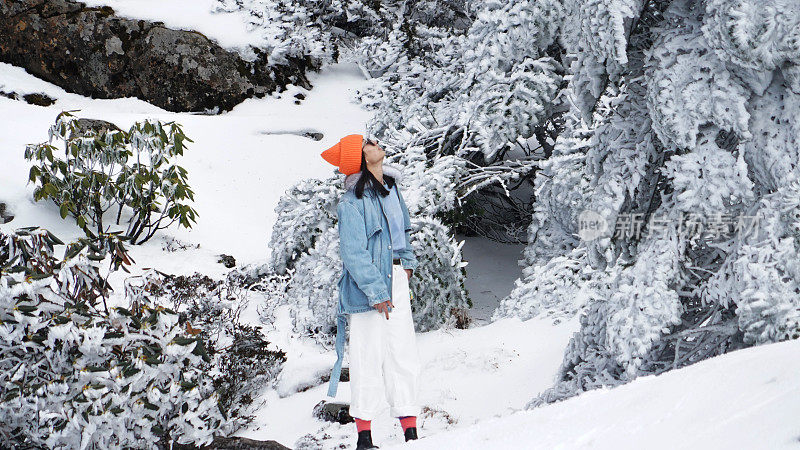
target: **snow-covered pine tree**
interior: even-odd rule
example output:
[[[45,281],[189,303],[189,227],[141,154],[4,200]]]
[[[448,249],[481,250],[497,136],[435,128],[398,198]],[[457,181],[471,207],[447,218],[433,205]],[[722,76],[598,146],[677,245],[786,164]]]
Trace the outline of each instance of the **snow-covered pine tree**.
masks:
[[[418,37],[427,39],[424,53],[416,57],[405,50],[408,40],[397,29],[378,46],[374,41],[365,41],[359,62],[379,69],[384,75],[366,91],[358,93],[362,103],[378,108],[368,127],[375,134],[383,136],[393,128],[401,129],[415,120],[430,129],[447,128],[452,140],[460,135],[469,145],[444,149],[448,153],[468,157],[476,146],[488,159],[504,148],[533,135],[533,130],[548,114],[561,82],[561,65],[545,51],[556,39],[562,14],[560,2],[550,0],[541,2],[469,2],[469,11],[477,17],[466,32],[418,27]]]
[[[800,133],[796,119],[800,100],[793,88],[798,55],[791,25],[800,23],[800,9],[784,2],[678,0],[673,2],[649,1],[634,9],[610,9],[621,14],[622,40],[610,47],[601,28],[606,21],[573,21],[580,16],[568,14],[562,33],[566,48],[626,50],[613,61],[581,55],[569,74],[575,107],[549,161],[536,187],[543,204],[537,206],[526,256],[525,277],[497,311],[496,318],[513,313],[528,317],[546,312],[574,310],[570,298],[579,294],[584,300],[580,331],[570,341],[556,384],[531,402],[531,406],[564,398],[586,389],[626,382],[643,374],[658,373],[748,345],[799,337],[800,281],[797,262],[800,250],[797,152]],[[608,222],[608,231],[596,239],[574,240],[578,211],[564,212],[552,199],[598,213]],[[619,233],[632,226],[630,213],[640,213],[641,234]],[[580,114],[591,121],[586,128],[576,118]],[[549,270],[558,275],[551,280],[541,275]]]
[[[582,286],[593,271],[586,265],[586,248],[580,246],[578,231],[578,217],[588,201],[591,191],[591,176],[585,168],[587,151],[592,143],[593,130],[583,125],[577,109],[573,108],[565,114],[565,131],[556,140],[551,157],[538,162],[534,182],[536,197],[532,219],[527,229],[528,243],[519,262],[522,266],[522,277],[516,281],[511,293],[501,300],[493,315],[492,320],[510,316],[520,317],[524,320],[543,313],[557,321],[574,316],[587,301]],[[571,96],[569,86],[565,91],[565,97]]]
[[[505,169],[511,157],[530,159],[532,153],[549,144],[545,130],[552,128],[551,115],[561,102],[557,97],[562,81],[562,67],[553,50],[560,25],[563,9],[558,1],[529,2],[525,1],[503,2],[467,2],[468,15],[476,17],[467,30],[419,26],[415,27],[418,45],[424,52],[411,53],[399,44],[393,45],[396,50],[379,59],[399,62],[382,70],[383,75],[373,80],[369,88],[356,94],[359,101],[375,111],[367,129],[384,140],[393,139],[404,143],[399,148],[407,148],[411,140],[422,143],[428,155],[453,155],[465,159],[471,173],[478,177],[488,178]],[[476,212],[454,213],[446,221],[447,225],[465,232],[479,233],[499,240],[516,240],[527,225],[531,200],[524,190],[530,185],[524,181],[534,169],[530,164],[527,171],[513,169],[523,177],[502,190],[500,184],[488,183],[475,189],[465,201]],[[364,65],[385,66],[366,60],[373,51],[362,51],[360,59]],[[505,220],[510,216],[522,219],[509,227]],[[392,42],[402,42],[406,38],[398,34]],[[399,132],[408,133],[405,138],[393,138]],[[521,186],[518,196],[512,197]]]
[[[551,112],[551,105],[560,87],[562,67],[557,61],[544,52],[556,39],[563,15],[561,3],[557,1],[515,1],[507,2],[492,0],[468,3],[477,16],[466,34],[463,57],[462,90],[467,96],[460,106],[459,124],[477,133],[477,140],[486,159],[491,160],[497,152],[514,145],[518,139],[526,139],[532,137],[535,129]]]
[[[564,2],[564,23],[560,39],[565,50],[570,56],[572,61],[570,69],[575,102],[583,117],[588,120],[595,109],[597,100],[605,91],[608,83],[619,84],[629,60],[629,38],[646,8],[653,8],[658,1],[632,0],[569,0]]]
[[[565,117],[565,129],[557,138],[551,159],[540,163],[535,182],[536,200],[524,260],[523,277],[493,315],[494,320],[518,312],[525,318],[544,312],[557,318],[576,312],[593,294],[584,290],[585,283],[601,275],[604,268],[629,252],[629,243],[612,237],[618,215],[651,210],[653,186],[659,178],[654,169],[663,158],[654,144],[642,86],[644,49],[649,43],[650,36],[642,31],[633,35],[630,54],[618,55],[612,49],[629,47],[626,31],[624,45],[604,41],[616,36],[605,32],[606,21],[628,22],[621,17],[610,17],[610,13],[627,14],[628,9],[615,10],[617,2],[573,2],[568,6],[561,36],[565,49],[578,53],[567,53],[566,59],[590,57],[583,49],[588,46],[605,51],[628,63],[627,72],[615,74],[617,82],[611,84],[604,68],[598,72],[573,62],[568,86],[563,95],[572,100],[572,109]],[[590,210],[604,219],[609,227],[608,232],[591,241],[582,243],[578,235],[578,218],[583,210]],[[579,101],[577,93],[586,94],[587,79],[606,90],[605,94],[586,103]],[[585,39],[577,37],[575,26],[587,33],[589,25],[601,27]],[[571,11],[580,9],[578,3],[590,3],[584,6],[605,9],[594,11]],[[658,15],[658,9],[641,15],[645,19],[654,20],[647,14]],[[575,20],[585,14],[586,24]],[[585,126],[587,112],[592,120]],[[598,20],[592,14],[604,19]]]

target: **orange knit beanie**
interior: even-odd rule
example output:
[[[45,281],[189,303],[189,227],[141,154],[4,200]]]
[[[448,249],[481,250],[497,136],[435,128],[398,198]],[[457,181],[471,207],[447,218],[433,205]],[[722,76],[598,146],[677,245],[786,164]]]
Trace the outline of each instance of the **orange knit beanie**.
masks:
[[[363,136],[358,134],[352,134],[341,138],[339,142],[321,153],[321,156],[328,162],[338,167],[343,174],[349,175],[360,171],[363,140]]]

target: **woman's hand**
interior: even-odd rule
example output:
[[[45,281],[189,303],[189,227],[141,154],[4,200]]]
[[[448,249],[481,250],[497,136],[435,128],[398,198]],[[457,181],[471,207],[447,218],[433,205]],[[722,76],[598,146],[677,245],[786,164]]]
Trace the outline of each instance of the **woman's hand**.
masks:
[[[386,300],[386,301],[379,303],[375,304],[374,307],[376,309],[380,312],[384,313],[387,320],[389,319],[389,314],[388,307],[394,307],[392,301],[390,300]]]

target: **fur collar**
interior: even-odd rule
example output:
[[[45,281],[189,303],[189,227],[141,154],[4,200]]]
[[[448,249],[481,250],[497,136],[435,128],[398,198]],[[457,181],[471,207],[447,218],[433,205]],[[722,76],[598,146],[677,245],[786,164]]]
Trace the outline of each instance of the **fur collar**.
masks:
[[[400,169],[396,166],[383,163],[382,169],[383,167],[383,173],[390,176],[394,178],[395,182],[399,185],[401,181],[402,177],[402,173]],[[362,171],[360,171],[346,176],[345,181],[345,187],[347,191],[353,189],[356,183],[360,179]]]

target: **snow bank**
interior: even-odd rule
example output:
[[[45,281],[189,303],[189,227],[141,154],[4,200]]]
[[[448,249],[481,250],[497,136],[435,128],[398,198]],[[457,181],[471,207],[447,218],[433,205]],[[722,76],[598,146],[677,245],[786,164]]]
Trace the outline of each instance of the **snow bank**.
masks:
[[[401,447],[407,450],[453,448],[514,449],[590,448],[594,449],[761,448],[798,448],[800,444],[800,426],[797,421],[800,414],[800,341],[790,341],[741,350],[657,376],[644,377],[617,388],[592,391],[559,403],[494,419],[486,420],[467,428],[432,435]],[[393,444],[381,448],[400,448]]]

